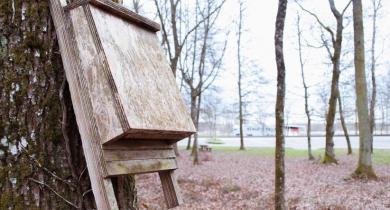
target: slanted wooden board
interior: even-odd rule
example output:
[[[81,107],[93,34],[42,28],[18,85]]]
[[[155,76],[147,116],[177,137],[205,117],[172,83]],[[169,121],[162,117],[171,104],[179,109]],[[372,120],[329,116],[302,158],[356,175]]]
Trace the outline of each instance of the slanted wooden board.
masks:
[[[90,0],[92,1],[75,2],[79,6],[70,5],[66,8],[69,13],[75,35],[75,39],[83,67],[89,93],[93,107],[93,114],[96,119],[102,139],[102,143],[108,143],[122,138],[151,139],[161,138],[179,140],[196,132],[177,86],[168,62],[160,46],[156,33],[151,29],[156,27],[155,24],[145,28],[123,16],[124,9],[111,2],[107,7],[107,1]],[[142,25],[148,24],[152,21],[148,21]],[[115,6],[122,9],[115,9]]]
[[[195,128],[187,111],[168,63],[159,45],[156,33],[159,29],[159,25],[120,6],[108,0],[76,0],[69,4],[64,0],[50,0],[50,7],[58,38],[66,75],[69,85],[74,109],[82,140],[93,191],[98,209],[118,209],[112,183],[110,178],[119,175],[155,172],[159,173],[168,207],[178,206],[182,201],[174,174],[177,165],[173,149],[173,143],[195,132]]]

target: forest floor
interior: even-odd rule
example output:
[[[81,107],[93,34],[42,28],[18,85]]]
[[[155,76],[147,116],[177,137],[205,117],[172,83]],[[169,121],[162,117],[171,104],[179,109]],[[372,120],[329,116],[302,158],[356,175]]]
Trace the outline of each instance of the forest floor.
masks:
[[[227,209],[273,209],[274,169],[273,149],[261,148],[249,148],[243,152],[238,152],[236,148],[215,147],[211,155],[201,152],[200,157],[202,161],[200,165],[194,166],[188,151],[181,150],[178,160],[179,168],[176,172],[184,200],[184,204],[173,210],[196,209],[208,209],[212,210]],[[286,150],[286,196],[289,209],[375,209],[390,209],[390,150],[379,150],[374,152],[375,170],[379,178],[375,181],[364,181],[351,179],[350,176],[356,166],[358,156],[356,150],[354,155],[342,155],[343,150],[336,150],[339,165],[324,165],[319,163],[321,150],[313,152],[317,158],[314,162],[306,159],[304,150]],[[157,174],[145,174],[136,176],[140,209],[166,209],[159,178]]]

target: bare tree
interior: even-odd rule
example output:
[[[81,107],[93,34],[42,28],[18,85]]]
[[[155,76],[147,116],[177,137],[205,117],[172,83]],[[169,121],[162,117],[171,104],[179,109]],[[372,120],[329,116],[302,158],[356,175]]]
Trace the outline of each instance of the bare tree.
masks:
[[[345,120],[343,109],[342,101],[341,99],[341,95],[339,91],[338,99],[339,111],[340,119],[343,131],[344,131],[344,135],[346,139],[348,151],[348,155],[352,154],[352,149],[348,132],[347,126]]]
[[[367,88],[365,68],[364,34],[363,18],[362,11],[362,4],[361,0],[353,0],[353,11],[354,33],[354,45],[355,51],[354,55],[355,69],[356,97],[356,104],[358,112],[359,124],[359,136],[360,142],[359,155],[359,159],[357,167],[353,175],[354,177],[363,178],[376,178],[376,175],[373,169],[372,164],[371,143],[372,145],[372,135],[370,127],[370,122],[368,108]]]
[[[376,98],[377,92],[376,77],[375,73],[376,65],[376,58],[375,49],[377,30],[377,18],[379,10],[382,8],[382,1],[380,0],[372,0],[373,11],[372,20],[372,30],[371,51],[371,78],[372,88],[370,106],[370,127],[372,135],[374,134],[375,126],[375,114]],[[371,152],[373,152],[373,141],[371,144]]]
[[[189,40],[190,38],[196,36],[192,39],[198,39],[198,34],[199,28],[203,27],[204,22],[214,16],[218,16],[225,0],[220,3],[215,3],[217,6],[212,7],[212,10],[207,12],[207,15],[199,15],[200,12],[204,12],[205,8],[200,8],[199,0],[195,2],[195,5],[190,2],[184,2],[181,0],[153,0],[157,10],[157,15],[160,21],[162,32],[162,44],[170,61],[170,65],[173,73],[176,76],[181,61],[192,54],[197,56],[198,52],[197,49],[192,46],[193,41]],[[190,109],[192,119],[196,125],[196,107],[197,99],[193,100],[196,94],[197,93],[190,93],[191,105]],[[188,140],[188,144],[187,149],[190,149],[191,137]],[[184,83],[184,79],[182,76],[182,84]],[[196,11],[193,13],[190,11]],[[178,155],[177,149],[176,152]]]
[[[307,119],[307,130],[308,150],[308,156],[309,160],[314,160],[314,156],[312,155],[311,144],[311,119],[308,101],[308,87],[306,83],[304,71],[304,64],[302,52],[302,31],[300,25],[300,16],[298,12],[297,17],[297,23],[296,21],[298,40],[298,49],[299,57],[301,72],[302,83],[304,88],[305,111],[305,112]]]
[[[282,210],[286,209],[285,198],[285,172],[284,159],[285,151],[284,146],[285,142],[284,131],[284,120],[285,98],[285,91],[286,86],[285,81],[285,72],[286,72],[284,59],[283,48],[283,35],[286,15],[287,5],[287,0],[279,0],[277,16],[276,15],[275,32],[274,38],[275,40],[275,54],[277,69],[277,95],[275,109],[275,125],[276,133],[275,162],[275,210]]]
[[[239,1],[239,18],[238,22],[237,43],[237,51],[238,71],[238,95],[239,103],[238,101],[239,111],[239,121],[240,141],[240,150],[245,150],[244,143],[243,122],[244,122],[243,111],[243,103],[242,82],[242,64],[241,45],[241,41],[243,26],[243,14],[245,9],[244,8],[244,1],[240,0]]]
[[[343,31],[343,24],[344,14],[347,9],[352,1],[349,1],[348,3],[341,12],[337,9],[334,3],[334,0],[329,0],[330,9],[337,22],[336,33],[328,26],[327,26],[321,21],[317,15],[304,8],[298,3],[302,10],[313,16],[324,30],[328,32],[331,38],[332,48],[333,46],[333,53],[326,43],[325,47],[326,47],[329,56],[332,62],[333,67],[331,89],[329,101],[329,105],[327,114],[326,125],[326,139],[325,154],[322,163],[328,164],[329,163],[338,163],[335,157],[333,135],[334,137],[334,123],[336,112],[337,104],[337,100],[339,92],[339,87],[340,63],[342,45]],[[327,42],[324,38],[323,42]]]
[[[142,5],[140,1],[141,0],[132,0],[132,10],[133,8],[134,12],[139,13],[140,13],[140,12]]]
[[[191,116],[194,122],[196,128],[198,128],[200,111],[201,110],[202,94],[211,86],[218,74],[221,67],[227,43],[227,38],[222,44],[216,41],[216,37],[219,31],[217,30],[216,25],[222,6],[225,2],[225,0],[219,1],[208,0],[203,2],[196,1],[196,12],[195,21],[201,20],[195,24],[200,26],[194,30],[194,35],[189,36],[189,41],[184,44],[185,51],[183,58],[180,62],[180,75],[186,85],[185,87],[189,94],[190,98]],[[197,149],[198,151],[198,135],[197,133],[193,135],[194,141],[192,151],[193,156],[194,154],[194,164],[199,164]]]

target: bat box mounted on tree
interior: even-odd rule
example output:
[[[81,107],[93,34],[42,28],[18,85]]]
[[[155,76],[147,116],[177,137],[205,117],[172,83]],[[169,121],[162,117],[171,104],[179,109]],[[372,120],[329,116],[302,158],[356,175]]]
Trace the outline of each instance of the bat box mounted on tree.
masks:
[[[169,64],[161,48],[156,34],[160,26],[156,23],[141,16],[119,5],[108,0],[76,0],[69,4],[64,0],[50,0],[52,17],[55,24],[59,42],[61,54],[71,94],[74,109],[82,140],[94,194],[99,209],[108,208],[115,209],[116,201],[112,202],[112,185],[109,177],[127,174],[136,174],[154,172],[159,172],[168,208],[178,205],[181,201],[173,171],[177,166],[173,146],[177,141],[189,136],[196,131],[190,116],[187,111]]]

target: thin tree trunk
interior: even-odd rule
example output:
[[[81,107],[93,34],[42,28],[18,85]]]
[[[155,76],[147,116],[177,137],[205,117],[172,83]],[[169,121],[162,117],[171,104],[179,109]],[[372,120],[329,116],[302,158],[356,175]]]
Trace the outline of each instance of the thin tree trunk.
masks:
[[[275,122],[276,136],[275,159],[275,201],[274,205],[276,210],[282,210],[287,209],[285,202],[285,168],[284,159],[285,151],[284,146],[285,142],[284,131],[284,123],[285,89],[285,65],[283,51],[283,36],[285,21],[287,5],[287,0],[279,0],[278,9],[275,26],[275,33],[274,37],[275,41],[275,55],[277,67],[277,95],[275,109]]]
[[[245,150],[244,142],[243,123],[244,122],[243,115],[243,106],[242,85],[242,81],[241,58],[241,41],[242,29],[243,9],[243,2],[240,1],[239,4],[240,4],[239,9],[239,19],[238,32],[237,47],[237,51],[238,71],[238,88],[239,108],[239,119],[240,139],[240,150]]]
[[[191,148],[191,140],[192,136],[191,136],[187,138],[189,139],[188,140],[186,150],[190,150]]]
[[[339,94],[339,85],[340,65],[341,53],[343,33],[343,16],[345,11],[349,7],[350,3],[348,3],[341,14],[336,8],[333,0],[329,0],[330,7],[333,14],[336,20],[337,24],[336,33],[334,38],[331,32],[332,37],[333,49],[333,53],[331,56],[333,66],[331,90],[329,102],[329,106],[327,114],[326,127],[326,141],[325,154],[322,163],[328,164],[331,163],[338,163],[335,157],[334,148],[334,143],[333,139],[334,135],[334,123],[336,112],[337,103],[337,99]],[[327,52],[330,52],[329,48]]]
[[[199,160],[198,149],[198,133],[196,133],[195,132],[194,137],[193,154],[194,158],[193,162],[195,166],[196,165],[200,164]],[[199,122],[200,113],[201,103],[201,92],[198,97],[196,113],[196,124],[195,126],[198,130]]]
[[[376,77],[375,73],[376,65],[375,51],[376,37],[376,23],[378,12],[378,11],[381,7],[381,0],[377,1],[378,0],[372,0],[373,6],[373,21],[372,30],[371,51],[371,75],[372,89],[370,105],[370,124],[371,134],[374,135],[375,125],[375,110],[377,89],[376,86]],[[373,141],[371,144],[371,153],[373,153]]]
[[[192,89],[191,92],[191,117],[196,129],[198,130],[197,113],[197,97],[195,92],[196,91]],[[191,155],[192,157],[195,153],[195,144],[197,144],[197,138],[195,138],[195,134],[191,136],[194,138],[193,145],[191,153]],[[190,142],[190,139],[189,140]]]
[[[352,149],[349,136],[348,131],[347,125],[346,125],[343,112],[343,108],[341,99],[340,92],[338,98],[339,111],[340,119],[342,127],[344,134],[344,135],[346,139],[348,150],[348,155],[352,154]]]
[[[363,17],[362,4],[361,0],[353,0],[354,45],[355,51],[354,55],[355,69],[356,95],[356,104],[358,112],[359,124],[359,136],[360,142],[359,155],[359,159],[357,167],[353,175],[354,177],[365,178],[376,178],[376,175],[373,169],[372,164],[372,157],[371,150],[372,136],[370,126],[369,128],[370,122],[368,108],[367,88],[366,79],[365,68],[364,35]]]
[[[302,55],[302,45],[301,41],[302,37],[302,32],[300,28],[300,17],[298,13],[297,19],[297,23],[298,43],[298,47],[299,57],[301,72],[301,76],[304,89],[305,108],[305,112],[307,119],[307,130],[308,150],[308,156],[309,160],[314,160],[314,156],[312,155],[311,142],[311,120],[309,107],[308,100],[308,88],[305,80],[304,69],[304,63]]]

